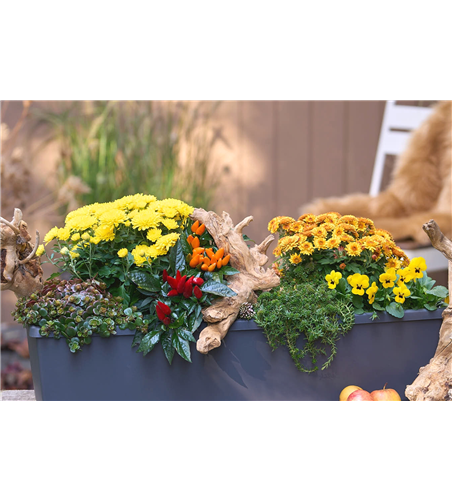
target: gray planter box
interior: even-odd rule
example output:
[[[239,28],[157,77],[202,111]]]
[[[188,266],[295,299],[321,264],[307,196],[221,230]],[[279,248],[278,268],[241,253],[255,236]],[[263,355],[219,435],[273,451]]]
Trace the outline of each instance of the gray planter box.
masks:
[[[36,396],[36,400],[121,400],[176,400],[180,401],[193,400],[298,400],[303,401],[338,400],[341,390],[348,385],[357,385],[370,392],[382,388],[386,384],[397,391],[404,400],[405,387],[413,382],[421,366],[425,366],[433,356],[438,342],[443,310],[423,311],[407,311],[402,321],[384,313],[375,321],[370,321],[370,314],[356,315],[356,325],[338,343],[338,352],[329,369],[309,374],[298,372],[285,346],[272,351],[262,331],[254,321],[236,320],[220,347],[207,355],[199,354],[192,344],[192,363],[188,363],[175,354],[172,365],[168,363],[159,344],[145,357],[130,346],[135,332],[118,330],[117,336],[108,338],[94,337],[91,344],[74,355],[70,352],[64,339],[42,338],[37,327],[29,327],[28,334],[31,364]]]

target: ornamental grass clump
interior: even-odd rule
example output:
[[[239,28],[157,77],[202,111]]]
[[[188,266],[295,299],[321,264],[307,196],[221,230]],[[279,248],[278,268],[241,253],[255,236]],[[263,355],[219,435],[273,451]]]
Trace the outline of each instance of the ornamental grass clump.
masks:
[[[95,283],[119,301],[113,309],[113,302],[103,303],[101,309],[94,308],[95,316],[100,309],[110,320],[101,321],[113,335],[116,326],[122,327],[123,322],[116,323],[108,316],[114,312],[114,317],[126,316],[128,328],[137,330],[132,345],[145,356],[160,342],[170,364],[176,351],[184,360],[191,361],[190,342],[196,342],[193,334],[201,324],[203,308],[208,307],[214,298],[237,295],[227,285],[225,278],[238,272],[229,265],[230,255],[225,254],[224,248],[218,248],[205,226],[189,218],[194,208],[179,200],[173,199],[158,200],[152,195],[136,194],[108,203],[96,203],[82,207],[68,214],[63,227],[51,229],[44,238],[44,244],[39,247],[38,255],[47,254],[48,260],[60,269],[33,300],[39,300],[38,313],[47,311],[47,316],[37,315],[34,303],[23,303],[18,307],[17,316],[24,324],[41,326],[41,336],[50,331],[57,336],[66,336],[64,328],[56,328],[54,323],[67,326],[67,310],[59,307],[55,316],[53,298],[46,290],[63,282],[51,281],[64,272],[69,274],[77,287]],[[91,332],[71,326],[70,348],[73,353],[90,338]],[[83,314],[72,309],[80,303],[72,304],[74,300],[86,300],[77,295],[66,300],[71,304],[70,316],[77,325]],[[88,324],[105,330],[97,318],[89,318]],[[34,311],[24,315],[29,306]],[[133,319],[136,313],[140,318]]]

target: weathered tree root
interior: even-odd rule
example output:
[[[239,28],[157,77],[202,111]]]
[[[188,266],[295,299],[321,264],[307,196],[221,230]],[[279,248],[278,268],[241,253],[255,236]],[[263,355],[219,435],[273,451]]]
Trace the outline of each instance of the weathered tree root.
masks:
[[[221,217],[213,212],[207,212],[202,209],[196,209],[191,217],[206,225],[207,229],[214,239],[218,248],[224,247],[226,254],[231,254],[230,264],[241,273],[228,277],[228,286],[238,295],[219,299],[214,301],[211,306],[203,310],[203,319],[208,325],[200,334],[197,344],[197,350],[205,355],[211,350],[220,346],[230,327],[237,317],[241,305],[245,302],[255,303],[257,299],[255,291],[260,290],[268,290],[280,284],[280,277],[271,269],[263,269],[268,260],[265,254],[269,246],[274,239],[274,235],[269,235],[260,245],[256,245],[250,249],[243,238],[242,229],[250,224],[254,217],[249,216],[234,227],[233,223],[228,213],[224,212]]]
[[[43,273],[40,263],[40,259],[36,254],[40,239],[38,230],[36,233],[36,239],[33,248],[29,243],[31,239],[26,222],[22,220],[22,211],[16,208],[14,214],[13,220],[10,222],[0,216],[1,262],[1,290],[10,290],[14,292],[18,298],[30,295],[32,293],[41,289],[43,285],[42,279]]]
[[[439,335],[439,342],[434,356],[430,361],[428,365],[420,368],[418,376],[413,383],[406,388],[405,394],[408,399],[412,401],[452,401],[452,307],[450,303],[443,313],[443,320]],[[432,244],[435,248],[444,254],[449,261],[449,272],[448,276],[449,292],[449,297],[451,296],[452,288],[452,243],[448,238],[444,236],[440,229],[434,220],[431,220],[422,227],[429,237]]]

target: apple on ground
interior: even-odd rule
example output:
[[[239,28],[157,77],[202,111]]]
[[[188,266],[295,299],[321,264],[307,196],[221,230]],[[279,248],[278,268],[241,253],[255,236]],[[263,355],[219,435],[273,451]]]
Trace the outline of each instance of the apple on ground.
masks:
[[[374,401],[401,401],[400,395],[393,389],[386,389],[386,383],[384,387],[384,388],[380,390],[376,390],[371,393],[371,395]]]
[[[341,391],[339,398],[340,401],[347,401],[348,396],[353,392],[357,390],[362,390],[362,388],[358,386],[354,385],[350,385],[346,387]]]
[[[369,392],[361,389],[362,390],[356,390],[349,395],[347,399],[347,401],[374,401],[374,400]]]

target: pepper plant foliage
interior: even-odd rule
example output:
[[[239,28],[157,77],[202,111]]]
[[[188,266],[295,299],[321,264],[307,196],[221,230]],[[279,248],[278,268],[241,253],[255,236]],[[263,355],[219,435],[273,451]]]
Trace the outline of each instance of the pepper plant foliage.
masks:
[[[27,324],[41,326],[41,336],[51,331],[56,337],[65,336],[65,327],[70,323],[70,348],[73,353],[88,342],[94,332],[103,334],[107,323],[109,333],[114,335],[116,326],[136,330],[132,345],[138,347],[137,351],[146,355],[160,342],[170,365],[176,351],[184,360],[191,361],[190,343],[195,341],[194,334],[202,320],[202,308],[209,306],[215,298],[236,295],[227,285],[226,277],[238,272],[229,265],[230,256],[224,254],[224,249],[218,248],[203,224],[191,221],[189,217],[194,209],[180,200],[168,199],[160,201],[151,195],[136,194],[108,203],[87,205],[68,214],[64,227],[51,229],[44,239],[45,245],[54,244],[52,249],[39,248],[39,255],[46,254],[50,262],[56,265],[60,272],[53,275],[44,288],[33,300],[40,301],[36,312],[35,303],[24,303],[17,309],[17,319]],[[114,307],[112,299],[88,310],[94,317],[87,318],[82,306],[90,307],[89,302],[71,303],[78,298],[66,298],[71,307],[57,307],[52,310],[54,297],[48,294],[48,286],[56,286],[55,278],[63,272],[68,272],[77,287],[95,283],[113,297],[117,297]],[[127,321],[112,322],[110,313],[119,318],[126,317]],[[43,317],[47,307],[53,311],[48,325],[49,313]],[[31,307],[31,312],[27,313],[27,307]],[[103,315],[110,319],[104,321]]]

